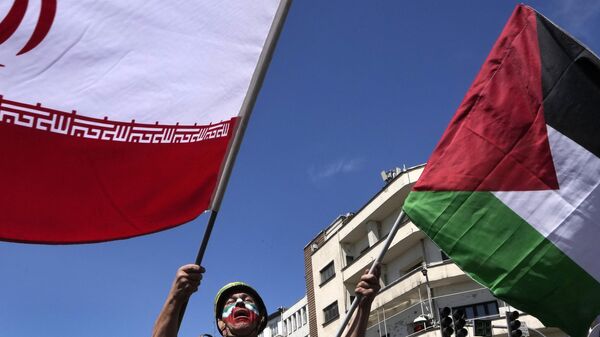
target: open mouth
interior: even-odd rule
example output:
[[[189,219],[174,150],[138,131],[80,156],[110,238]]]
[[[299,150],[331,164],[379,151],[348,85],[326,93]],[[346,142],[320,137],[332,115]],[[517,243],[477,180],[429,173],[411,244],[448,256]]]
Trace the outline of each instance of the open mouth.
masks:
[[[233,315],[234,319],[243,318],[249,318],[249,311],[246,309],[240,308],[236,310],[234,310]]]

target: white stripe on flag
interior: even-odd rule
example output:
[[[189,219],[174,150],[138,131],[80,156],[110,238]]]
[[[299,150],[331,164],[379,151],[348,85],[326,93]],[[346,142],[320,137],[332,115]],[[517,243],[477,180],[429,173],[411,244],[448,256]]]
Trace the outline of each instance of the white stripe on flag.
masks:
[[[600,236],[600,173],[600,159],[570,139],[551,127],[547,126],[549,140],[553,159],[559,182],[560,189],[548,191],[506,192],[495,192],[493,194],[524,219],[593,277],[600,282],[600,264],[596,261],[600,253],[600,246],[597,241]]]
[[[26,17],[15,34],[2,44],[0,56],[3,65],[1,94],[6,99],[66,111],[76,110],[78,115],[121,121],[134,121],[141,123],[204,125],[226,121],[238,115],[279,4],[281,0],[220,0],[216,1],[158,0],[96,1],[60,0],[58,4],[55,17],[48,34],[36,48],[22,55],[16,55],[30,36],[39,16],[39,1],[30,1]]]

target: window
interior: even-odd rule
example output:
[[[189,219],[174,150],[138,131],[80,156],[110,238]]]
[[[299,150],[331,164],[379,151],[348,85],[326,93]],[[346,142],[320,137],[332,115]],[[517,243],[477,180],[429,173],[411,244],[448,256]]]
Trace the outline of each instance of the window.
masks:
[[[278,330],[277,323],[270,325],[271,336],[276,336],[278,334]]]
[[[304,306],[301,310],[302,321],[302,325],[304,325],[308,322],[307,321],[306,306],[305,308]]]
[[[442,262],[443,261],[450,260],[450,257],[442,251],[440,251],[441,255]]]
[[[471,319],[485,316],[489,316],[498,315],[499,313],[498,305],[496,301],[489,301],[491,302],[486,302],[464,306],[454,307],[452,311],[461,309],[465,311],[466,317],[467,319]]]
[[[411,267],[407,268],[405,272],[405,273],[409,273],[415,270],[420,269],[422,268],[423,264],[423,260],[419,260],[418,263],[417,263]]]
[[[333,261],[320,271],[321,280],[321,284],[323,284],[334,277],[335,276],[335,272],[334,265]]]
[[[335,302],[334,302],[323,309],[324,315],[324,323],[326,324],[338,318],[339,316],[338,308],[338,304],[336,300]]]
[[[354,256],[348,255],[346,255],[346,265],[348,265],[352,264],[352,263],[354,260]]]

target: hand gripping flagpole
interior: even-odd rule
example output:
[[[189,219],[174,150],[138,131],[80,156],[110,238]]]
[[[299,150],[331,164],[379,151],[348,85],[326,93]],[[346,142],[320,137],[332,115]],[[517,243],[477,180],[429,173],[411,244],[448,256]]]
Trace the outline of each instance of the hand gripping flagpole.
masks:
[[[408,219],[403,209],[402,209],[390,231],[377,259],[373,263],[370,268],[369,273],[374,273],[376,266],[382,262],[384,256],[388,251],[392,241],[401,225],[405,223]],[[337,331],[335,337],[340,337],[346,328],[347,325],[354,312],[358,306],[362,298],[362,294],[357,294],[349,309],[343,321]]]
[[[240,109],[240,119],[233,139],[229,146],[226,158],[222,167],[220,177],[209,207],[210,215],[201,244],[194,264],[201,265],[204,254],[223,198],[225,190],[231,174],[235,160],[239,150],[248,122],[267,71],[268,66],[272,58],[275,47],[291,4],[292,0],[282,0],[280,3],[274,18],[273,23],[264,44],[263,50],[259,58],[255,72],[253,73],[247,93]],[[187,302],[185,302],[180,310],[178,328],[179,328],[183,319],[187,306]]]

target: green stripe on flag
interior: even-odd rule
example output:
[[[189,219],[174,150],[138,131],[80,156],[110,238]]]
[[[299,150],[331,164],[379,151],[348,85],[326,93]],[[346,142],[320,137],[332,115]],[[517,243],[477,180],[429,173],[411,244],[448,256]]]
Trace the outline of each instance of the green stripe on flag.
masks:
[[[600,284],[554,245],[492,194],[488,192],[480,192],[412,191],[404,203],[404,210],[414,223],[424,231],[465,272],[476,281],[490,289],[497,297],[526,312],[533,313],[547,326],[559,326],[573,337],[586,336],[590,325],[600,310]]]

